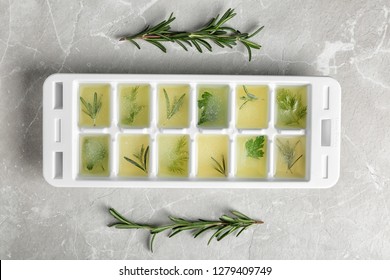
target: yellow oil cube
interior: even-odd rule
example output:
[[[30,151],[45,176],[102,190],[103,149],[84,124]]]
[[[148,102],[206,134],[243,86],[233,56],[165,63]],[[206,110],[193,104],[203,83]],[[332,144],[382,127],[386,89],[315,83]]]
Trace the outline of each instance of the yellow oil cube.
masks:
[[[197,177],[206,178],[224,178],[228,176],[229,168],[229,139],[228,135],[218,135],[204,134],[200,134],[196,136],[197,158]]]
[[[79,87],[79,127],[109,127],[111,119],[110,110],[110,84],[81,84]]]
[[[150,139],[149,135],[143,134],[125,134],[119,136],[119,169],[118,176],[125,177],[147,177],[149,173],[150,151]]]
[[[268,86],[248,85],[238,85],[236,88],[235,98],[236,102],[236,124],[237,128],[242,129],[258,129],[267,128],[269,119],[268,102],[269,91]]]
[[[150,85],[130,85],[122,84],[118,86],[119,98],[119,126],[126,128],[142,128],[149,127],[150,119]]]
[[[275,177],[280,178],[305,178],[306,174],[306,136],[276,136],[275,139],[275,152],[276,156],[275,165]]]
[[[239,135],[236,139],[236,176],[240,178],[267,178],[267,137],[260,135]]]

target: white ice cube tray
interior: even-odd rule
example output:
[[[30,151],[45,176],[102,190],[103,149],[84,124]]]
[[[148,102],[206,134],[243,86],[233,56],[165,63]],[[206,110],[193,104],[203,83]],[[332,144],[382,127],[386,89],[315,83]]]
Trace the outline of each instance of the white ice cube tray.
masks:
[[[147,75],[119,74],[55,74],[46,79],[43,89],[43,174],[49,184],[60,187],[92,187],[195,188],[324,188],[333,186],[339,178],[340,160],[340,135],[341,89],[337,81],[328,77],[268,76],[183,75]],[[265,85],[269,87],[268,106],[269,121],[267,128],[242,130],[236,128],[235,90],[237,85]],[[197,177],[196,138],[197,134],[226,134],[230,138],[228,173],[227,178],[214,178],[206,179]],[[158,85],[175,85],[185,84],[190,86],[190,127],[181,129],[160,129],[157,124],[158,113],[157,94]],[[121,128],[118,122],[118,87],[122,84],[150,84],[150,127],[141,129]],[[264,135],[268,137],[267,178],[239,178],[235,176],[235,137],[242,134]],[[157,138],[158,134],[189,134],[189,176],[185,178],[158,178],[157,153]],[[197,89],[199,85],[229,85],[229,111],[228,128],[203,129],[197,126],[198,115],[197,104]],[[150,157],[149,174],[148,178],[124,177],[118,176],[119,159],[118,136],[122,134],[146,134],[150,136]],[[280,86],[307,86],[307,116],[305,129],[276,129],[275,124],[276,112],[275,89]],[[110,110],[111,122],[109,127],[103,128],[89,127],[79,127],[80,84],[102,84],[110,84]],[[274,139],[279,135],[306,135],[306,175],[299,179],[275,178],[275,157],[276,147]],[[80,135],[105,134],[110,136],[109,159],[109,177],[80,176]]]

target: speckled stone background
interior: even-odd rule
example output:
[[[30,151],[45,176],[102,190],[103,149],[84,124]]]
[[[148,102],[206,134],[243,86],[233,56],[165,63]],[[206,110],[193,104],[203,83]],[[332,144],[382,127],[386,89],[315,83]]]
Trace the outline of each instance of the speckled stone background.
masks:
[[[338,1],[334,0],[306,1],[215,1],[203,0],[189,1],[61,0],[0,0],[0,173],[0,259],[390,259],[390,31],[390,1]],[[159,189],[134,189],[54,188],[47,184],[42,176],[42,85],[46,77],[58,72],[93,73],[173,73],[288,75],[328,75],[337,79],[342,87],[342,142],[341,177],[337,185],[330,189],[249,190]],[[117,42],[118,35],[137,31],[147,23],[156,23],[174,11],[178,17],[173,26],[178,29],[193,29],[229,7],[236,8],[237,16],[232,23],[244,30],[250,30],[260,24],[266,27],[255,39],[265,47],[254,53],[253,61],[249,63],[243,46],[230,50],[215,49],[213,53],[199,54],[194,51],[185,52],[175,46],[169,46],[169,53],[163,54],[153,46],[142,44],[141,52],[130,44]],[[165,222],[167,214],[180,215],[189,218],[213,218],[233,208],[265,221],[265,225],[250,229],[237,239],[231,238],[206,246],[207,236],[195,241],[188,233],[170,239],[163,236],[158,237],[154,255],[147,248],[147,233],[140,231],[118,231],[105,226],[112,220],[106,211],[109,205],[140,221]]]

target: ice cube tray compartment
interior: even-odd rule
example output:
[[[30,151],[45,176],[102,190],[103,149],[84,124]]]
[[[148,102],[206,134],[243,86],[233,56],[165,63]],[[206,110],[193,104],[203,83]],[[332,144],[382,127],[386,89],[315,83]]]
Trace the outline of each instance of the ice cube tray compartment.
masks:
[[[214,187],[226,188],[230,187],[253,188],[329,187],[335,184],[339,176],[340,148],[340,128],[341,92],[339,84],[333,79],[326,77],[245,76],[178,75],[62,74],[55,74],[46,79],[44,86],[43,111],[43,169],[45,179],[54,186],[155,187],[205,188]],[[279,120],[276,100],[279,89],[288,88],[308,106],[305,124],[298,123],[283,127],[277,124]],[[141,105],[147,112],[148,122],[132,126],[124,124],[121,109],[123,102],[122,89],[127,86],[129,90],[136,85],[141,85],[148,96]],[[127,137],[135,139],[149,137],[148,166],[148,176],[142,175],[142,166],[138,167],[129,162],[130,168],[124,170],[124,154],[120,142]],[[218,108],[228,119],[208,125],[198,125],[200,113],[198,102],[203,93],[214,89],[220,90],[220,100],[225,99],[226,105]],[[182,151],[181,164],[188,158],[188,169],[184,168],[184,176],[171,176],[164,161],[165,150],[174,146],[171,139],[179,139],[181,134],[189,138],[187,151]],[[171,93],[176,85],[182,88],[175,94],[170,94],[170,106],[182,96],[181,92],[187,91],[189,97],[182,103],[182,108],[188,108],[188,127],[183,115],[172,121],[173,125],[161,123],[161,110],[167,105],[162,87],[167,87]],[[257,159],[250,159],[252,174],[241,167],[243,147],[237,147],[237,143],[248,137],[254,140],[256,136],[265,136],[264,156]],[[108,117],[100,115],[93,127],[93,120],[83,119],[87,114],[82,111],[84,104],[79,98],[85,96],[84,100],[94,105],[98,104],[100,99],[97,88],[103,88],[107,93],[105,103],[101,108]],[[249,119],[247,115],[241,118],[240,106],[248,99],[240,99],[248,90],[254,99],[263,101],[261,111],[266,110],[262,117]],[[106,165],[99,166],[101,172],[88,172],[94,158],[83,159],[83,150],[98,151]],[[93,142],[83,143],[87,137],[108,137],[106,154]],[[281,148],[287,155],[291,146],[304,156],[294,155],[289,161],[280,157]],[[259,108],[250,100],[241,108],[255,111]],[[227,177],[217,170],[223,167],[221,151],[225,151],[224,156]],[[135,150],[125,147],[131,161]],[[214,137],[216,142],[206,142]],[[294,121],[296,115],[288,117]],[[142,142],[144,146],[145,155],[146,141]],[[167,141],[159,146],[160,141]]]

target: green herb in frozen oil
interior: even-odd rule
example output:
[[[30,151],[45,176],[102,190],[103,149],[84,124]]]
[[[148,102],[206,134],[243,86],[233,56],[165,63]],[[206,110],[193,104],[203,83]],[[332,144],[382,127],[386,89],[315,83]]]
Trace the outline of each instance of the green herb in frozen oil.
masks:
[[[258,100],[258,99],[254,94],[250,93],[245,85],[244,84],[243,88],[245,92],[246,95],[241,96],[240,99],[244,101],[240,107],[239,106],[240,111],[246,103],[252,101]]]
[[[279,117],[282,123],[287,126],[297,124],[295,125],[300,125],[300,123],[306,119],[307,111],[307,106],[304,105],[301,96],[298,94],[293,94],[290,90],[286,89],[280,89],[277,93],[277,100],[279,115]]]
[[[104,171],[106,170],[105,169],[103,165],[104,160],[107,158],[108,154],[106,148],[101,142],[102,141],[92,138],[88,138],[84,140],[83,147],[83,156],[85,160],[87,169],[90,170],[94,169],[95,167],[99,167]]]
[[[253,138],[250,139],[245,142],[245,147],[247,155],[247,156],[255,159],[259,159],[264,156],[264,153],[263,149],[265,141],[265,137],[263,136],[258,136],[253,139]]]
[[[227,172],[225,160],[224,156],[222,154],[221,158],[221,162],[219,162],[213,157],[211,157],[211,159],[213,162],[213,168],[218,172],[224,176],[227,177]]]
[[[132,88],[130,95],[125,96],[125,100],[127,109],[126,116],[123,122],[128,125],[134,124],[133,123],[137,115],[143,110],[145,106],[140,105],[136,103],[139,87],[140,86],[135,86],[137,87]]]
[[[201,100],[198,100],[198,107],[200,110],[200,116],[198,121],[198,125],[201,125],[207,122],[212,122],[218,119],[218,118],[220,111],[220,106],[218,102],[212,93],[208,92],[204,92],[201,96]]]
[[[188,147],[188,142],[186,137],[182,135],[177,141],[173,150],[170,152],[168,162],[168,170],[173,173],[183,174],[186,169],[185,167],[188,163],[189,158]]]
[[[277,146],[281,156],[287,168],[286,173],[288,170],[291,174],[293,173],[291,169],[303,156],[303,154],[299,155],[296,153],[296,149],[300,141],[299,139],[295,144],[291,145],[288,139],[285,143],[284,143],[278,139],[277,140]]]
[[[184,102],[185,93],[183,94],[178,98],[175,96],[171,107],[171,102],[168,95],[167,91],[164,89],[163,89],[166,105],[166,117],[168,120],[172,118],[180,109],[182,106]]]
[[[96,119],[102,107],[101,96],[98,98],[97,94],[95,91],[93,101],[92,103],[88,102],[82,97],[80,97],[80,101],[81,101],[84,107],[83,106],[82,112],[83,112],[90,117],[93,121],[93,126],[96,126]]]
[[[140,149],[139,153],[133,154],[133,156],[137,159],[135,160],[131,159],[127,157],[124,157],[124,159],[133,165],[140,169],[146,173],[148,173],[148,162],[149,150],[149,146],[147,146],[145,150],[144,145],[142,145]]]

